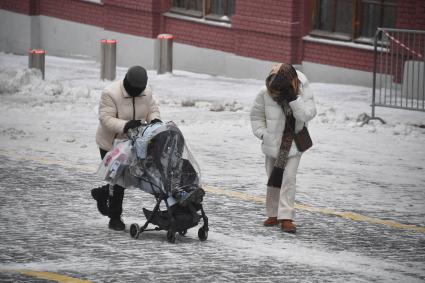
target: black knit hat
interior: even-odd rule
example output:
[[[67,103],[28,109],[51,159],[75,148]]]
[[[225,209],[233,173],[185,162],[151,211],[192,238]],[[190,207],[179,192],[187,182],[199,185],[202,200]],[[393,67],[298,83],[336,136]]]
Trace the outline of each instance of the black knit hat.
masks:
[[[124,87],[129,95],[132,96],[137,96],[139,95],[145,90],[147,83],[148,78],[146,70],[143,67],[139,66],[132,66],[134,67],[130,67],[124,79]]]

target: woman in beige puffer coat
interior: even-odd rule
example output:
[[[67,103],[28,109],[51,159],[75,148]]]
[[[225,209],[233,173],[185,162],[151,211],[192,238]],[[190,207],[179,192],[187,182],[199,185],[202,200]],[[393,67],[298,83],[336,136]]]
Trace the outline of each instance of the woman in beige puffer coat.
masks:
[[[152,123],[159,121],[160,117],[159,107],[153,97],[151,89],[147,85],[147,72],[143,67],[137,66],[133,66],[128,70],[124,79],[114,82],[104,89],[99,104],[99,124],[96,135],[96,141],[99,147],[102,160],[107,152],[112,149],[115,139],[126,139],[126,134],[130,128],[139,127],[143,122]],[[121,219],[124,188],[115,184],[111,195],[108,184],[98,188],[92,189],[91,193],[93,198],[97,201],[97,207],[101,214],[106,215],[110,217],[109,228],[116,230],[125,230],[125,225]]]
[[[288,64],[277,64],[271,71],[266,81],[266,87],[261,90],[257,96],[253,104],[250,115],[252,128],[254,135],[262,141],[261,147],[266,159],[266,171],[269,178],[270,178],[280,151],[281,145],[283,141],[282,137],[286,131],[286,116],[283,107],[276,102],[276,96],[283,96],[282,100],[286,101],[281,104],[286,104],[294,125],[294,132],[297,133],[316,115],[316,109],[313,95],[307,79],[304,74],[294,69],[292,65]],[[293,140],[287,149],[283,176],[280,174],[281,184],[279,187],[267,185],[266,206],[266,212],[268,217],[264,224],[266,226],[274,226],[280,224],[283,232],[295,233],[297,227],[293,224],[294,214],[294,208],[296,184],[296,174],[302,153],[297,148]],[[270,81],[282,70],[286,70],[288,74],[284,74],[281,84],[288,83],[292,91],[292,97],[288,96],[284,91],[280,90],[274,91],[270,85]]]
[[[119,80],[106,87],[102,94],[99,106],[99,124],[96,135],[96,141],[100,149],[107,151],[112,150],[114,139],[125,139],[124,128],[127,122],[131,120],[139,120],[142,122],[150,122],[156,119],[160,119],[159,107],[153,97],[152,92],[149,86],[139,95],[135,96],[131,96],[126,90],[124,86],[124,80]]]

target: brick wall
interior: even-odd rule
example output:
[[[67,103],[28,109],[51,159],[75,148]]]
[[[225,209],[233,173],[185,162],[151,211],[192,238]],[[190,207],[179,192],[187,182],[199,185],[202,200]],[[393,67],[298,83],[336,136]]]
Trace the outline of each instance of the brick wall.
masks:
[[[319,43],[303,41],[302,37],[310,32],[312,0],[236,0],[236,12],[232,19],[231,27],[223,27],[197,22],[163,16],[169,9],[171,1],[167,0],[104,0],[103,4],[80,0],[0,0],[0,9],[31,15],[39,14],[71,21],[102,27],[109,30],[151,38],[155,38],[160,33],[170,33],[175,35],[175,42],[234,53],[243,56],[272,61],[282,61],[297,64],[304,60],[312,62],[367,71],[372,71],[373,52],[362,49]],[[425,0],[398,0],[397,7],[397,28],[425,29]]]
[[[300,39],[299,1],[285,0],[260,1],[256,0],[248,0],[244,1],[237,1],[235,14],[231,19],[232,24],[231,28],[221,27],[200,23],[165,17],[160,31],[170,33],[176,36],[175,41],[181,43],[219,50],[234,53],[238,55],[273,61],[283,61],[296,63],[298,55]]]
[[[180,43],[219,50],[227,52],[234,52],[235,50],[234,46],[235,40],[233,30],[225,27],[220,27],[187,21],[171,18],[165,18],[164,28],[163,32],[169,33],[175,35],[175,41]]]
[[[114,6],[132,10],[143,11],[152,11],[152,3],[155,1],[151,0],[142,1],[136,0],[122,0],[118,1],[114,0],[105,0],[103,1],[106,6]]]
[[[298,59],[296,54],[299,47],[299,32],[300,28],[299,11],[300,1],[284,0],[259,1],[253,0],[237,1],[236,8],[236,13],[232,18],[232,27],[235,31],[237,39],[235,49],[235,53],[239,55],[274,61],[283,61],[293,63],[297,63]]]
[[[66,0],[40,0],[40,14],[47,16],[53,17],[85,24],[103,27],[104,23],[103,16],[103,6],[99,4],[91,2],[86,1]]]
[[[14,0],[1,0],[0,3],[0,9],[8,10],[11,11],[24,14],[33,15],[38,14],[39,10],[38,9],[39,4],[39,0],[22,0],[18,1]]]
[[[109,30],[140,36],[151,38],[155,38],[161,32],[163,24],[163,19],[162,14],[168,10],[170,6],[170,1],[166,0],[103,0],[104,20],[104,28]]]
[[[317,63],[336,66],[338,67],[349,68],[366,71],[373,71],[373,52],[367,50],[355,48],[345,47],[337,45],[324,44],[312,42],[304,42],[304,50],[303,54],[304,56],[303,60]]]
[[[156,29],[154,25],[153,14],[147,11],[133,9],[129,9],[117,6],[109,6],[105,3],[104,24],[104,28],[110,30],[135,35],[147,37],[152,37],[156,36],[153,33]]]
[[[399,0],[397,4],[397,28],[406,29],[412,29],[425,30],[425,0]]]

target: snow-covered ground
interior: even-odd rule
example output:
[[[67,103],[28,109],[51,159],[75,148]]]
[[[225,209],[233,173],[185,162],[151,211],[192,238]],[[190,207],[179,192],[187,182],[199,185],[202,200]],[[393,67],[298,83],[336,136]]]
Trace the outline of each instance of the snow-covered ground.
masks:
[[[377,108],[377,114],[388,122],[383,126],[378,120],[362,127],[357,118],[363,113],[370,114],[371,88],[343,85],[312,83],[319,114],[310,124],[310,129],[315,145],[302,159],[298,179],[297,201],[314,206],[335,208],[339,210],[360,211],[370,216],[389,218],[407,223],[425,225],[425,128],[425,113],[383,108]],[[101,91],[109,82],[99,80],[99,63],[46,56],[46,81],[41,80],[37,70],[27,70],[27,57],[7,54],[0,54],[0,139],[1,149],[11,155],[15,153],[42,156],[53,156],[62,160],[96,166],[99,156],[94,140],[97,123],[97,106]],[[180,126],[201,166],[204,184],[246,191],[253,194],[264,195],[265,174],[259,141],[250,133],[249,109],[256,94],[263,85],[263,81],[234,79],[177,71],[173,74],[159,75],[149,70],[149,82],[160,104],[163,120],[173,120]],[[117,68],[117,79],[124,76],[126,68]]]
[[[360,213],[367,216],[425,227],[425,113],[377,107],[377,114],[388,123],[373,121],[363,126],[359,116],[365,113],[370,114],[371,88],[332,84],[312,83],[319,114],[309,125],[314,144],[313,148],[303,155],[297,180],[297,202],[308,206]],[[0,53],[0,154],[12,159],[55,160],[93,170],[93,187],[101,183],[94,173],[100,160],[94,138],[97,126],[97,107],[102,89],[110,82],[99,80],[99,64],[95,62],[46,56],[46,80],[41,80],[40,71],[27,69],[27,57]],[[257,196],[264,196],[266,181],[263,156],[260,149],[260,143],[251,133],[249,113],[252,102],[264,82],[259,80],[244,80],[190,73],[176,70],[173,74],[158,75],[152,69],[148,72],[149,82],[160,105],[163,120],[173,120],[178,124],[202,170],[202,181],[206,185]],[[123,78],[127,68],[117,68],[117,78]],[[261,236],[261,241],[267,242],[267,237]],[[269,253],[260,249],[258,253]],[[250,240],[256,242],[252,234]],[[341,264],[336,261],[328,264]]]

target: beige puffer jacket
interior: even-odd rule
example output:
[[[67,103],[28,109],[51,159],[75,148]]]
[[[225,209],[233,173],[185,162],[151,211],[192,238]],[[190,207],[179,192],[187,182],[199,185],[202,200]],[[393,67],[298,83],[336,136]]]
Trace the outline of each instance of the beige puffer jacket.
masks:
[[[154,119],[160,119],[160,112],[157,104],[152,95],[151,89],[148,86],[141,95],[136,97],[131,97],[126,91],[123,84],[123,80],[119,80],[114,82],[105,88],[101,96],[99,107],[99,118],[100,122],[96,134],[96,142],[101,149],[108,151],[112,149],[114,140],[117,139],[125,139],[126,137],[123,132],[125,124],[130,120],[140,120],[143,122],[149,122]]]
[[[250,115],[252,130],[255,136],[262,140],[262,150],[265,155],[275,158],[277,157],[281,143],[286,119],[282,109],[270,96],[266,87],[264,87],[257,96],[253,104]],[[297,99],[289,103],[296,121],[295,132],[298,132],[303,129],[304,123],[307,127],[307,122],[314,118],[316,114],[316,108],[313,93],[310,87],[307,79],[303,73],[297,71],[298,78],[301,83]],[[288,156],[293,156],[301,153],[297,149],[295,143],[293,142]]]

